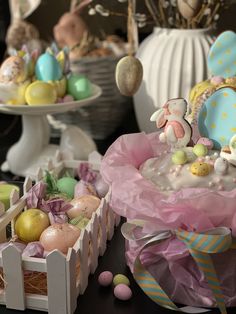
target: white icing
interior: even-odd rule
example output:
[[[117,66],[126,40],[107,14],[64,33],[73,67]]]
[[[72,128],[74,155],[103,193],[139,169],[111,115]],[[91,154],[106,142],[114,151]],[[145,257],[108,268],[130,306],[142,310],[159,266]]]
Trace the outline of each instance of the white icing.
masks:
[[[206,176],[201,176],[193,175],[190,170],[191,162],[180,166],[173,165],[171,158],[173,153],[169,153],[166,155],[157,157],[149,159],[143,163],[140,169],[141,174],[147,179],[153,182],[160,190],[171,191],[175,190],[175,191],[179,190],[183,188],[193,188],[202,187],[209,188],[213,190],[231,190],[236,188],[236,167],[229,164],[226,174],[221,175],[215,172],[213,167],[211,172]],[[218,156],[214,151],[211,151],[207,157],[208,158],[201,157],[202,162],[214,162]]]

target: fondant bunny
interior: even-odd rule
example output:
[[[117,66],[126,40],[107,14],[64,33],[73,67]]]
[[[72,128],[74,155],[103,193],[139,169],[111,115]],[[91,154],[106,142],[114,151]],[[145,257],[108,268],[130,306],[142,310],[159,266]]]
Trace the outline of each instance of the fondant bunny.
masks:
[[[220,157],[224,158],[225,159],[231,164],[235,166],[236,166],[236,134],[234,134],[231,138],[229,144],[229,146],[227,147],[222,148],[220,153]]]
[[[187,103],[185,99],[181,98],[175,98],[171,99],[158,110],[151,116],[150,120],[156,122],[157,128],[165,127],[163,132],[159,135],[160,141],[168,144],[175,148],[185,147],[190,141],[192,132],[190,124],[186,121],[184,117],[187,110]]]

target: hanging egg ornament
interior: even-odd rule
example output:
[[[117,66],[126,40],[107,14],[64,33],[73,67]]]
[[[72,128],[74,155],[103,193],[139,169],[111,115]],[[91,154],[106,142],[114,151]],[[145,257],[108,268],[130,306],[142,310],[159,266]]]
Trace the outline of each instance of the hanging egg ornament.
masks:
[[[135,94],[138,90],[142,81],[143,73],[143,67],[140,61],[136,58],[132,56],[126,56],[121,59],[117,64],[116,68],[115,77],[117,86],[120,91],[121,94],[125,96],[131,96]]]
[[[51,54],[47,52],[46,52],[39,57],[36,63],[35,70],[36,78],[41,81],[46,81],[44,82],[60,80],[62,77],[62,70],[60,65],[56,58]]]
[[[200,0],[184,0],[186,1],[181,0],[177,0],[177,3],[180,14],[186,19],[191,19],[196,16],[201,8],[202,4],[202,1]]]

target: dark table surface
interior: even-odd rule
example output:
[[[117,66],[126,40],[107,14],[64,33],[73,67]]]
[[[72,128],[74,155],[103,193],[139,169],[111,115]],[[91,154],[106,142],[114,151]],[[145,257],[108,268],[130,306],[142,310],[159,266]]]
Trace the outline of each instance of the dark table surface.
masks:
[[[84,295],[79,296],[78,301],[78,305],[75,313],[82,314],[102,313],[113,314],[158,314],[167,314],[174,313],[173,311],[162,308],[157,305],[146,296],[135,282],[125,262],[124,249],[124,240],[120,232],[120,225],[116,230],[113,239],[108,243],[106,252],[103,256],[99,258],[99,265],[94,275],[90,275],[89,279],[89,283]],[[133,297],[128,301],[120,301],[114,298],[112,288],[103,288],[98,285],[97,279],[99,274],[105,270],[110,270],[114,274],[121,273],[127,275],[130,280]],[[20,137],[21,131],[21,121],[20,117],[16,117],[0,114],[0,162],[3,162],[9,147]],[[100,153],[104,154],[109,145],[121,134],[139,131],[137,125],[133,110],[127,116],[122,126],[117,129],[110,137],[105,140],[101,140],[96,142]],[[14,181],[15,182],[23,180],[9,173],[4,173],[0,172],[0,180]],[[7,309],[4,306],[0,306],[0,314],[12,314],[21,313],[23,312]],[[31,314],[42,313],[42,312],[30,310],[27,310],[22,313]],[[228,314],[236,313],[236,309],[229,309]],[[215,309],[210,312],[214,314],[219,313],[218,309]]]

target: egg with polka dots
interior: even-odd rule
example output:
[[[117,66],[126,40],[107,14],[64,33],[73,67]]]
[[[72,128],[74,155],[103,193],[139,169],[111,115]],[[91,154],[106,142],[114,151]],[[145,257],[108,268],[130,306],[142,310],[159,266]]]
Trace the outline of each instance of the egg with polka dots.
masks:
[[[236,60],[235,56],[236,46],[236,33],[232,31],[226,31],[219,35],[211,47],[207,60],[208,68],[212,75],[216,76],[220,76],[226,78],[228,78],[236,75]]]
[[[228,88],[222,88],[218,90],[210,96],[202,106],[199,113],[198,118],[198,126],[199,132],[202,137],[206,137],[212,140],[214,145],[214,148],[219,150],[223,147],[229,144],[229,142],[232,137],[236,132],[236,93],[233,89],[226,87]]]

